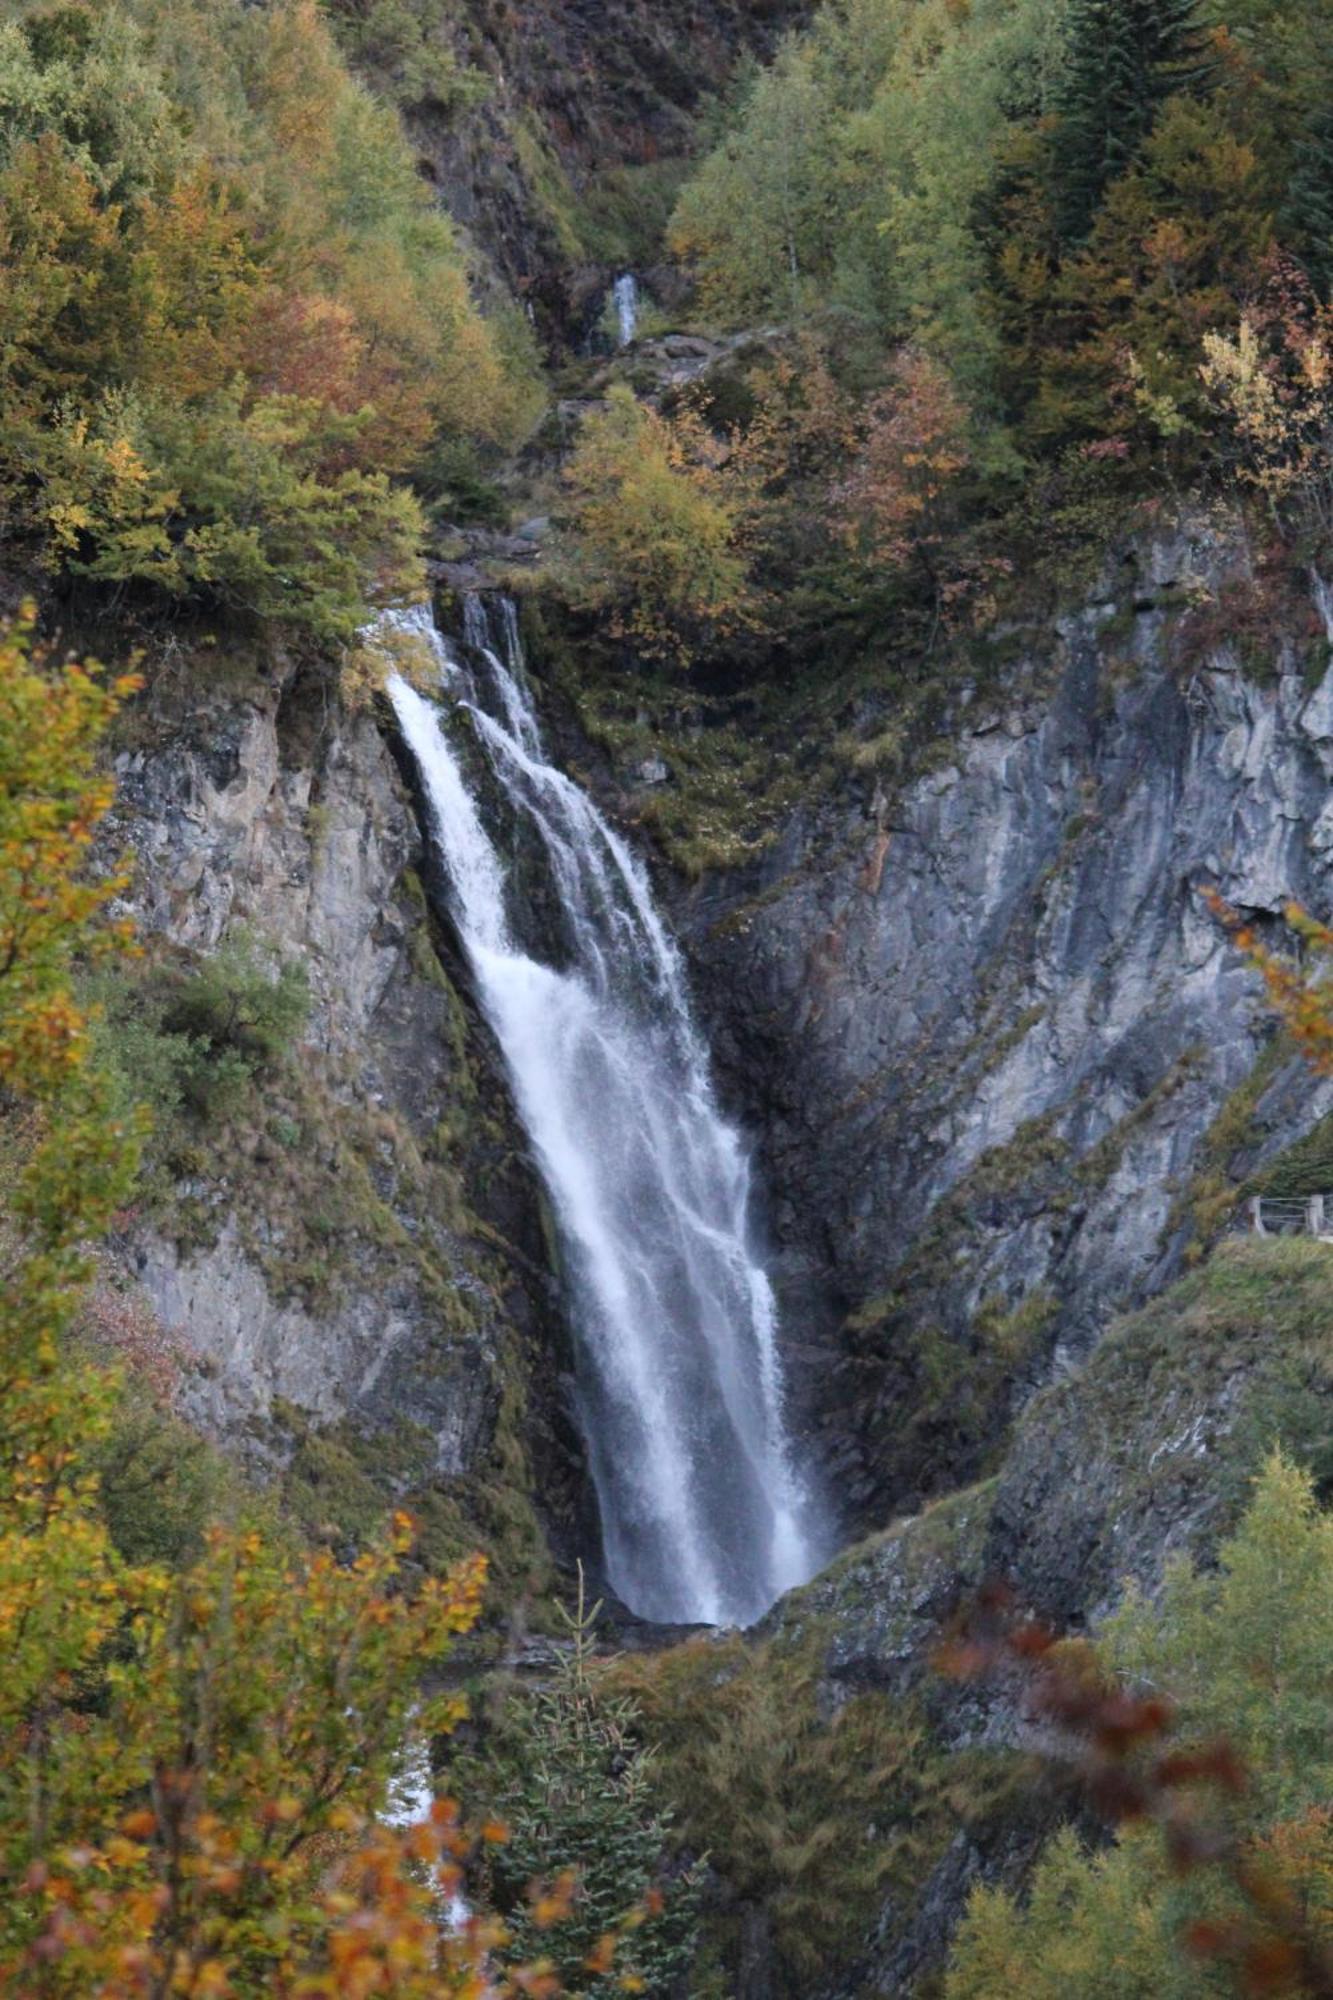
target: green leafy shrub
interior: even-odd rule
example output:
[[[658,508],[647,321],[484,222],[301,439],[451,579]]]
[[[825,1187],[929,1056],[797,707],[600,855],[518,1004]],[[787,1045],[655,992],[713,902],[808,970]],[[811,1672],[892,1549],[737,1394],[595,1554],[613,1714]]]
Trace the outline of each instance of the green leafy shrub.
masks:
[[[254,935],[242,928],[190,969],[160,964],[133,975],[117,969],[86,980],[83,991],[93,1013],[95,1046],[117,1103],[125,1112],[140,1105],[148,1111],[156,1136],[156,1154],[170,1151],[183,1112],[210,1119],[232,1111],[249,1086],[284,1059],[308,1016],[310,1000],[304,969],[281,961]]]
[[[217,1451],[181,1420],[159,1408],[136,1386],[123,1392],[112,1408],[107,1430],[89,1455],[99,1483],[100,1508],[116,1551],[126,1561],[133,1564],[156,1563],[179,1567],[201,1555],[207,1526],[235,1507],[240,1495],[236,1476]]]
[[[173,989],[164,1006],[161,1023],[167,1035],[184,1039],[186,1051],[181,1067],[181,1085],[188,1102],[206,1115],[226,1107],[247,1084],[273,1066],[287,1052],[310,1011],[308,983],[301,967],[277,961],[249,932],[240,931],[231,936]]]
[[[450,38],[449,12],[428,0],[328,0],[328,14],[335,36],[354,67],[387,88],[404,104],[428,102],[454,111],[484,99],[490,88],[486,75],[461,63]]]

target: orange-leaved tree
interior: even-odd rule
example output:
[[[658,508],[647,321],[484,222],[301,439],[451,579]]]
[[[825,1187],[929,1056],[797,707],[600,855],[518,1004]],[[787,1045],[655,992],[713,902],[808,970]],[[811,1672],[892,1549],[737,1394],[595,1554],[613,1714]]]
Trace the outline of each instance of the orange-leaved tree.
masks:
[[[211,1529],[201,1555],[178,1572],[122,1560],[101,1514],[92,1453],[108,1419],[109,1381],[63,1339],[90,1273],[94,1243],[132,1184],[138,1137],[98,1078],[89,1021],[72,994],[75,965],[127,942],[107,910],[123,878],[93,870],[93,845],[112,793],[97,769],[101,734],[134,682],[34,656],[29,620],[0,637],[0,1142],[7,1167],[0,1218],[0,1950],[0,1992],[45,2000],[352,2000],[371,1995],[414,2000],[555,1988],[539,1967],[497,1987],[485,1960],[501,1933],[479,1917],[441,1922],[468,1843],[453,1805],[440,1801],[413,1826],[389,1825],[385,1799],[408,1742],[447,1729],[458,1711],[454,1697],[424,1698],[421,1676],[477,1617],[485,1565],[477,1557],[441,1579],[413,1573],[411,1521],[398,1516],[377,1545],[348,1567],[241,1520]]]
[[[1300,957],[1287,957],[1273,950],[1260,938],[1253,925],[1243,920],[1214,889],[1203,889],[1204,901],[1263,979],[1267,999],[1310,1066],[1320,1075],[1333,1075],[1333,929],[1314,918],[1293,901],[1287,905],[1283,914],[1291,942],[1299,948]]]
[[[833,517],[849,547],[873,570],[910,577],[924,585],[936,624],[967,603],[975,613],[986,591],[1009,566],[1004,560],[978,558],[962,531],[961,483],[972,462],[969,412],[941,361],[924,349],[910,344],[894,355],[887,385],[867,407],[857,456],[849,476],[832,490]]]

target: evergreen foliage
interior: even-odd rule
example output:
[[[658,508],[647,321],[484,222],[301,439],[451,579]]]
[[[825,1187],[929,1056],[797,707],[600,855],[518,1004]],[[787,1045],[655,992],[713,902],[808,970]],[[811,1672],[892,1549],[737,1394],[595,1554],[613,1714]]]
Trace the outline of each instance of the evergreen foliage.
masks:
[[[1042,560],[1050,548],[1103,532],[1126,505],[1163,490],[1209,489],[1222,473],[1217,412],[1204,387],[1208,338],[1229,338],[1283,261],[1300,260],[1318,289],[1326,286],[1333,196],[1327,105],[1333,82],[1333,27],[1318,0],[1041,0],[960,8],[939,0],[850,0],[823,8],[749,84],[721,141],[681,194],[671,230],[676,249],[694,268],[704,309],[731,325],[769,315],[825,343],[840,391],[861,399],[889,392],[907,353],[941,373],[968,420],[958,442],[970,472],[949,540],[956,567],[1001,575]],[[974,619],[992,602],[992,590],[969,587]]]
[[[576,1607],[562,1613],[570,1638],[548,1682],[524,1701],[511,1721],[505,1761],[510,1773],[494,1800],[508,1836],[494,1847],[488,1871],[498,1907],[505,1913],[509,1934],[506,1956],[516,1963],[548,1958],[562,1988],[598,1995],[631,1988],[659,1999],[676,1991],[693,1958],[697,1928],[698,1887],[693,1873],[664,1877],[672,1821],[657,1795],[653,1761],[637,1739],[639,1719],[634,1702],[599,1685],[594,1658],[598,1604],[586,1609],[581,1567]],[[550,1933],[556,1909],[568,1910],[557,1934]],[[564,1879],[551,1880],[552,1857],[559,1858]],[[617,1933],[624,1933],[619,1953],[610,1950]],[[544,1886],[534,1900],[533,1883]]]
[[[1059,121],[1055,152],[1059,215],[1064,241],[1077,244],[1086,238],[1106,189],[1130,166],[1168,96],[1198,84],[1206,73],[1197,0],[1071,0],[1067,65],[1056,107]]]
[[[998,2000],[1017,1991],[1038,2000],[1095,1992],[1109,2000],[1200,2000],[1235,1989],[1223,1963],[1232,1933],[1251,1938],[1254,1964],[1263,1958],[1265,1908],[1272,1925],[1268,1963],[1281,1967],[1281,1921],[1290,1904],[1318,1939],[1333,1937],[1333,1825],[1327,1803],[1333,1776],[1333,1748],[1328,1729],[1328,1665],[1333,1638],[1333,1520],[1316,1504],[1309,1476],[1275,1455],[1257,1480],[1249,1509],[1212,1573],[1178,1560],[1169,1568],[1158,1604],[1133,1592],[1105,1635],[1102,1658],[1134,1684],[1177,1703],[1176,1733],[1182,1765],[1196,1747],[1222,1736],[1241,1762],[1247,1781],[1228,1796],[1210,1795],[1201,1758],[1195,1809],[1203,1826],[1211,1814],[1241,1838],[1255,1893],[1243,1906],[1233,1880],[1205,1867],[1186,1874],[1174,1866],[1155,1826],[1132,1827],[1107,1850],[1089,1853],[1071,1831],[1059,1836],[1042,1860],[1024,1905],[1001,1889],[977,1889],[954,1950],[946,2000]],[[1269,1990],[1307,1992],[1300,1979],[1284,1978]]]
[[[939,1754],[925,1716],[912,1700],[887,1700],[878,1691],[853,1694],[830,1712],[820,1678],[829,1629],[814,1616],[800,1634],[759,1643],[738,1636],[702,1638],[656,1654],[626,1655],[611,1668],[612,1685],[629,1694],[641,1711],[643,1732],[654,1749],[662,1795],[672,1802],[684,1847],[695,1856],[709,1855],[726,1892],[710,1901],[704,1936],[733,1963],[743,1955],[744,1912],[759,1913],[769,1945],[767,1975],[775,2000],[819,1990],[853,1963],[886,1897],[909,1894],[964,1820],[980,1819],[1012,1776],[1003,1753],[953,1762]]]
[[[183,1045],[177,1069],[184,1093],[204,1110],[217,1105],[237,1088],[272,1066],[290,1047],[309,1013],[309,988],[303,968],[274,958],[251,933],[241,930],[234,933],[190,975],[173,983],[164,996],[160,1032]]]
[[[1299,255],[1326,298],[1333,286],[1333,105],[1321,103],[1308,112],[1292,145],[1286,196],[1280,215],[1283,232]]]

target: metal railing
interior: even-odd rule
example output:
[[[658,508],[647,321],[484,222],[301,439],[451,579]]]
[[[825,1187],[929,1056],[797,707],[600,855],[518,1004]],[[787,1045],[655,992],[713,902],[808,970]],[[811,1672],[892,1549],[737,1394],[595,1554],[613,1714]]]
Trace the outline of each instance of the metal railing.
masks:
[[[1333,1195],[1318,1194],[1309,1196],[1288,1198],[1254,1196],[1247,1202],[1245,1211],[1250,1231],[1261,1236],[1286,1235],[1305,1235],[1333,1242]]]

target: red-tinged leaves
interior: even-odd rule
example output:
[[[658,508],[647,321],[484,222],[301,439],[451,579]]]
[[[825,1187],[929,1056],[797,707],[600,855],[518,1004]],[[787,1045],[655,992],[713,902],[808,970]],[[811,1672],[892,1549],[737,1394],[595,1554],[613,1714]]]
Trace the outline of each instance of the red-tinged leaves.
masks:
[[[1291,1942],[1280,1938],[1268,1938],[1249,1944],[1240,1956],[1240,1964],[1246,1991],[1254,1996],[1298,1991],[1303,1966],[1301,1953]]]

